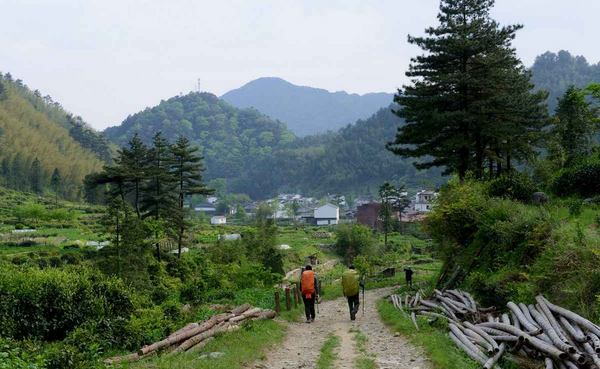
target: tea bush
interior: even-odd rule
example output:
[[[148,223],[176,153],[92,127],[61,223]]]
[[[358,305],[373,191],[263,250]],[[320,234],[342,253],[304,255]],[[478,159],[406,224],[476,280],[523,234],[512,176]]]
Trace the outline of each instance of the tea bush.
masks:
[[[49,268],[41,270],[35,267],[10,265],[0,260],[0,330],[0,334],[6,337],[50,340],[57,340],[65,338],[69,332],[88,321],[109,318],[127,317],[134,311],[130,293],[120,280],[105,276],[96,271],[86,267],[61,269]]]

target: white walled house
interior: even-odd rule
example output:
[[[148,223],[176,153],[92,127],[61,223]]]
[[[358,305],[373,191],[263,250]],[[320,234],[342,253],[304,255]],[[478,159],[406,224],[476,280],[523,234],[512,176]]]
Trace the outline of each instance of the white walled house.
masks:
[[[331,204],[326,204],[320,207],[319,207],[314,210],[314,218],[317,225],[337,225],[339,222],[339,207],[335,205]]]
[[[422,190],[417,192],[414,199],[414,210],[420,212],[431,212],[433,204],[433,200],[438,194],[432,191]]]
[[[226,218],[223,216],[213,216],[211,219],[211,225],[222,225],[226,224]]]

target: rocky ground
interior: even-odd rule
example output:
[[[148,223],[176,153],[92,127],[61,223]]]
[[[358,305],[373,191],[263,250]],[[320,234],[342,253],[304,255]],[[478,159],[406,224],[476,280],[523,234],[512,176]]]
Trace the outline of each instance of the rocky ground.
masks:
[[[307,368],[315,368],[319,355],[320,350],[330,332],[340,337],[340,346],[337,350],[339,357],[334,366],[340,369],[355,368],[355,359],[359,354],[355,346],[354,336],[358,330],[368,338],[367,349],[378,368],[421,369],[430,369],[431,365],[422,350],[410,344],[406,338],[399,336],[394,336],[386,326],[380,321],[376,306],[376,301],[390,294],[391,288],[367,291],[364,317],[362,311],[362,305],[356,321],[350,321],[347,303],[345,299],[340,299],[321,303],[315,323],[309,324],[304,322],[290,323],[285,323],[288,327],[288,336],[283,345],[268,353],[266,359],[253,364],[253,368],[276,369]]]

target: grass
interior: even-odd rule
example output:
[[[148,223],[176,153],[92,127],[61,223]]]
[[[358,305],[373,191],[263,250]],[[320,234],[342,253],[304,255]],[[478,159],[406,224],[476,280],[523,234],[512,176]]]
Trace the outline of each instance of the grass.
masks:
[[[377,366],[374,360],[374,355],[368,352],[366,345],[368,342],[368,338],[358,329],[350,329],[350,332],[355,333],[353,339],[355,342],[355,347],[358,352],[358,355],[355,359],[355,364],[356,368],[361,369],[376,369]]]
[[[258,359],[265,359],[267,349],[284,340],[286,334],[284,326],[271,320],[256,322],[244,324],[239,330],[226,333],[217,337],[200,350],[195,350],[190,353],[174,355],[163,355],[120,367],[126,369],[150,368],[157,369],[241,369]],[[222,352],[221,357],[200,359],[200,356],[213,352]]]
[[[439,320],[430,325],[425,318],[416,318],[420,329],[419,333],[415,328],[412,322],[407,318],[389,302],[385,300],[380,300],[377,304],[378,311],[381,318],[384,323],[392,327],[394,332],[398,332],[409,339],[414,345],[422,347],[431,359],[433,363],[433,367],[437,369],[474,369],[482,367],[457,348],[447,335],[448,328],[447,323]],[[501,363],[502,368],[509,369],[525,368],[513,363],[505,361]]]
[[[333,366],[338,357],[336,350],[340,345],[340,339],[332,333],[329,333],[327,339],[324,343],[320,351],[320,354],[317,363],[317,369],[326,369],[333,368]]]
[[[458,350],[454,344],[446,334],[447,328],[445,323],[437,322],[432,326],[427,323],[425,319],[418,318],[420,332],[417,331],[411,321],[407,318],[388,301],[382,300],[377,303],[378,312],[381,318],[384,323],[393,327],[393,332],[398,332],[409,339],[413,344],[423,347],[433,362],[434,368],[445,369],[473,369],[480,368],[480,365]]]

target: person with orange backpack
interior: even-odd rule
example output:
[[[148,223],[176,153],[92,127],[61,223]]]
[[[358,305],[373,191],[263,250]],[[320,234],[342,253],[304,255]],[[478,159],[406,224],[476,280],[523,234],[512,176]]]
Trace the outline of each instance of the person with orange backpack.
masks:
[[[307,320],[306,323],[314,322],[316,316],[315,309],[315,302],[317,299],[318,281],[310,265],[307,265],[304,271],[302,272],[301,277],[300,285],[302,294],[302,298],[304,303],[305,308],[305,312]]]

